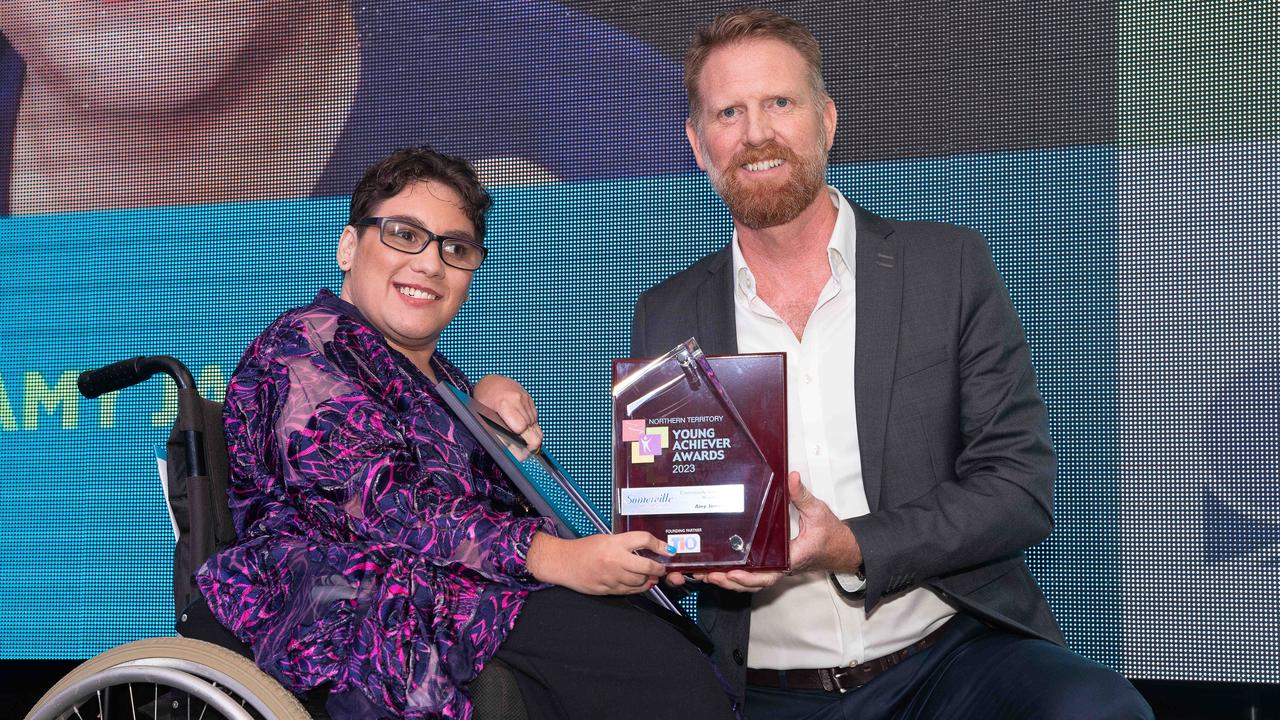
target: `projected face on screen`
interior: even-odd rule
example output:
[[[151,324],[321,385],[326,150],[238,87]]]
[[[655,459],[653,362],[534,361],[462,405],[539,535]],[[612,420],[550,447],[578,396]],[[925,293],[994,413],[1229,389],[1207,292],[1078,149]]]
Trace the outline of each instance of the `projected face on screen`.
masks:
[[[11,212],[22,213],[244,200],[262,196],[285,197],[306,195],[319,176],[335,144],[354,93],[358,49],[348,5],[343,1],[301,3],[278,0],[219,0],[215,2],[123,2],[40,0],[9,4],[0,15],[0,29],[21,58],[24,71],[17,108],[0,108],[13,113],[13,155],[8,191]]]
[[[397,148],[421,144],[472,160],[490,185],[514,185],[680,171],[693,165],[679,134],[684,110],[677,63],[621,29],[546,0],[535,0],[491,10],[460,0],[333,0],[118,1],[0,0],[0,156],[0,214],[24,214],[346,195],[367,166]],[[619,84],[621,76],[644,80]]]
[[[279,55],[297,27],[292,16],[302,4],[285,0],[207,0],[200,2],[133,2],[118,0],[26,0],[2,3],[0,29],[26,61],[30,92],[57,93],[91,111],[106,113],[184,113],[193,102],[216,102],[216,96],[237,86],[231,76],[267,63]]]

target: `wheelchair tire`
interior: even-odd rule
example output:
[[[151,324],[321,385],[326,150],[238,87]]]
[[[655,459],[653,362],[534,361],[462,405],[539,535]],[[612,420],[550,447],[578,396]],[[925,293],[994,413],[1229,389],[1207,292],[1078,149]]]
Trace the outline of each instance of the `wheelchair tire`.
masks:
[[[264,719],[293,720],[312,720],[297,698],[247,659],[231,651],[213,644],[182,637],[164,637],[135,641],[104,652],[84,662],[56,684],[45,694],[26,717],[30,720],[40,717],[63,717],[87,697],[58,697],[78,683],[89,681],[85,687],[95,688],[94,677],[109,671],[140,666],[175,669],[227,694],[239,704],[249,707]],[[241,692],[228,688],[228,683],[240,686]],[[53,708],[47,706],[55,701],[63,707]]]

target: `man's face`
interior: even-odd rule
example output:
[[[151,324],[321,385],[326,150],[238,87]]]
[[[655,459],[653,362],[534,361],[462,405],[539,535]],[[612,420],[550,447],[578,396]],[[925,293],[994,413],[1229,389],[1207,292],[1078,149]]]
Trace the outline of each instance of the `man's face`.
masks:
[[[466,296],[473,272],[456,268],[441,262],[439,242],[431,242],[421,253],[409,254],[389,247],[380,241],[378,227],[349,227],[344,230],[338,249],[339,266],[346,270],[341,297],[356,306],[370,323],[383,334],[391,345],[412,359],[432,352],[441,333],[457,313]],[[475,239],[474,223],[466,216],[460,196],[446,185],[430,181],[412,183],[397,194],[374,207],[370,216],[399,218],[419,225],[441,235],[465,239]]]
[[[245,58],[266,50],[290,25],[290,13],[297,10],[297,0],[0,0],[0,31],[25,59],[29,82],[62,96],[69,105],[105,113],[163,113],[177,111],[205,96],[245,63]]]
[[[825,184],[826,157],[834,137],[836,110],[830,98],[815,99],[804,58],[788,44],[770,38],[742,42],[717,49],[709,55],[697,81],[702,101],[695,124],[692,118],[685,128],[699,166],[704,169],[736,220],[755,230],[789,223],[814,201]]]

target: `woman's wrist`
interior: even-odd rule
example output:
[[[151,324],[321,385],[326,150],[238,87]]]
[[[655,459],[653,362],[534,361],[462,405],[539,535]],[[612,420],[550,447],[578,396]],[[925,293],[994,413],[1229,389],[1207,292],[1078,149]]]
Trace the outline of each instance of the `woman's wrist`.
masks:
[[[528,573],[540,582],[558,585],[562,584],[561,570],[563,566],[563,561],[565,546],[568,541],[545,532],[540,531],[535,533],[530,543],[526,558],[526,566]]]

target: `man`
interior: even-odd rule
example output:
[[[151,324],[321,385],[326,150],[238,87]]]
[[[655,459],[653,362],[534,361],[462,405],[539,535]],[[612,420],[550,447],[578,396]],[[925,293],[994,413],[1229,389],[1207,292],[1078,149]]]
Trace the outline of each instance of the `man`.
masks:
[[[1150,717],[1146,704],[1121,676],[1062,647],[1062,635],[1023,561],[1022,551],[1049,534],[1055,462],[1023,332],[982,237],[961,227],[885,220],[852,205],[823,181],[838,111],[823,87],[819,45],[808,29],[771,11],[751,9],[722,15],[695,36],[684,61],[690,112],[686,130],[695,158],[731,211],[735,233],[730,245],[640,296],[633,323],[632,354],[652,357],[695,335],[707,353],[786,351],[793,514],[792,573],[708,573],[699,616],[717,643],[717,661],[745,698],[749,718],[961,718]]]

